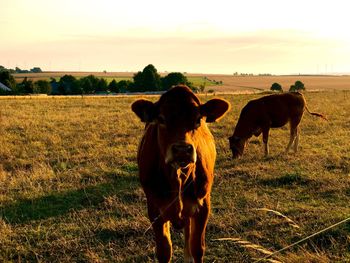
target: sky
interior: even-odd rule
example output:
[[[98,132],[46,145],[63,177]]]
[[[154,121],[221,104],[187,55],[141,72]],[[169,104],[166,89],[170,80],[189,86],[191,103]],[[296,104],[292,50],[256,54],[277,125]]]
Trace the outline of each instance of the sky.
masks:
[[[350,2],[346,0],[315,1],[311,0],[217,0],[213,1],[185,0],[125,0],[121,1],[117,0],[0,0],[0,65],[10,68],[28,69],[38,67],[45,71],[107,71],[112,72],[139,71],[149,64],[153,64],[159,72],[215,73],[230,74],[237,73],[270,74],[329,74],[350,73]]]

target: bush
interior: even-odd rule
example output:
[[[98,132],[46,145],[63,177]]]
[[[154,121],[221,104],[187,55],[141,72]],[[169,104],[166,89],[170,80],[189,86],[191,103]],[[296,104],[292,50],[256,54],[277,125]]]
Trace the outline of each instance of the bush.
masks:
[[[303,90],[305,90],[305,85],[300,81],[296,81],[294,85],[291,85],[290,89],[288,90],[291,92],[295,92]]]
[[[46,94],[50,94],[51,92],[51,86],[49,82],[45,80],[38,80],[38,81],[34,83],[34,91],[35,93]]]
[[[275,91],[283,92],[282,86],[278,83],[273,83],[270,89],[270,90]]]
[[[298,90],[305,90],[305,85],[300,81],[296,81],[295,84],[295,88]]]
[[[167,90],[171,88],[173,86],[181,84],[186,85],[190,84],[189,83],[188,80],[186,76],[179,72],[173,72],[171,73],[170,73],[166,76],[162,78],[161,79],[162,86],[162,90]]]

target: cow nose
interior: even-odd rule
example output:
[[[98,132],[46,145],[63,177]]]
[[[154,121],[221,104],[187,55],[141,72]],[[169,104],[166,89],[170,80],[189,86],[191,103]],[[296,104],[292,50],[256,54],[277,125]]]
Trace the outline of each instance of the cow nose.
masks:
[[[191,144],[183,143],[177,143],[172,146],[172,150],[174,155],[189,155],[189,156],[193,155],[194,149],[194,148]]]
[[[196,162],[197,158],[196,151],[193,145],[185,142],[178,142],[173,144],[169,147],[169,151],[167,151],[166,162],[166,163],[170,163],[174,164],[179,167],[185,168],[186,167],[190,164]]]

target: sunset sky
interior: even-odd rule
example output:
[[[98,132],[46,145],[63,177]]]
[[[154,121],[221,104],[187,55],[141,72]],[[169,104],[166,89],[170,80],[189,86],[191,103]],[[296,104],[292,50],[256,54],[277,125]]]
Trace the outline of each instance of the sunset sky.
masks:
[[[284,1],[280,0],[245,0],[240,1],[226,0],[206,1],[184,0],[169,1],[165,0],[150,0],[146,1],[126,0],[122,1],[94,0],[0,0],[0,65],[10,68],[18,67],[28,69],[37,66],[47,71],[139,71],[148,64],[153,64],[160,72],[171,71],[198,73],[216,73],[231,74],[235,72],[251,73],[294,74],[319,74],[350,73],[350,2],[346,0],[319,1],[305,0]]]

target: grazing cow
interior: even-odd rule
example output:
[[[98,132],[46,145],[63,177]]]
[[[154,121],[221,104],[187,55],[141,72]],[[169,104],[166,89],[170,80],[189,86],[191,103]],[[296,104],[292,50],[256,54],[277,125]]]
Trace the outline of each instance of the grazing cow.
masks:
[[[170,237],[170,222],[175,229],[184,228],[185,238],[185,262],[203,262],[205,243],[205,231],[210,208],[210,193],[213,180],[214,165],[216,156],[215,146],[213,137],[207,126],[206,122],[213,122],[223,116],[230,107],[229,103],[220,99],[213,99],[202,105],[197,97],[187,86],[176,86],[164,93],[157,102],[153,103],[147,100],[140,99],[132,104],[132,109],[145,125],[145,130],[138,151],[137,159],[141,184],[147,199],[148,215],[154,231],[156,244],[156,252],[159,262],[169,262],[172,254],[172,245]]]
[[[265,152],[265,156],[269,155],[268,138],[270,128],[279,128],[290,122],[290,139],[286,149],[286,153],[288,152],[293,143],[294,152],[297,152],[299,137],[299,130],[298,126],[302,118],[305,109],[311,114],[326,119],[322,114],[310,112],[306,104],[304,96],[298,92],[277,94],[261,97],[261,98],[249,101],[246,106],[242,110],[233,134],[229,139],[230,147],[234,159],[242,155],[248,139],[254,135],[259,136],[262,132]]]

